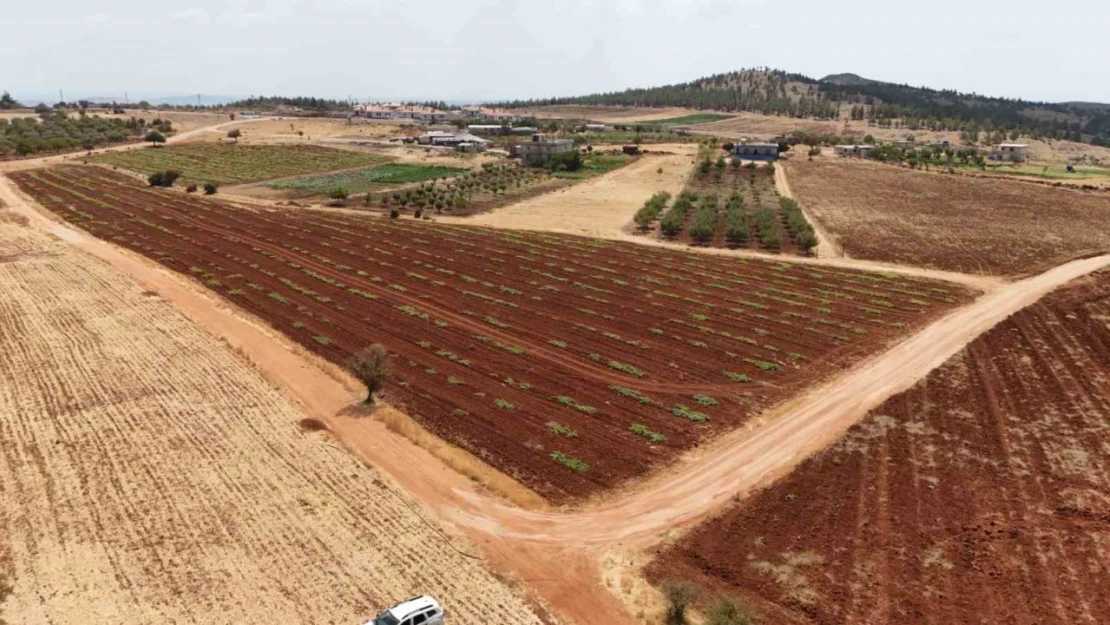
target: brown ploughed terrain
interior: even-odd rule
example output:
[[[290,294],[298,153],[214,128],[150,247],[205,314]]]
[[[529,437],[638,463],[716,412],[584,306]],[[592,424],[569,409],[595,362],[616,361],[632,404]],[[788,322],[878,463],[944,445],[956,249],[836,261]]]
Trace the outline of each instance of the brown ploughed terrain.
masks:
[[[1045,623],[1106,623],[1110,614],[1110,481],[1107,433],[1110,416],[1110,272],[1105,270],[1067,285],[998,325],[911,389],[888,400],[829,449],[809,459],[789,475],[680,539],[654,562],[649,573],[656,581],[691,576],[720,591],[740,594],[754,601],[773,623],[865,623],[998,623],[1038,625]]]
[[[963,289],[923,279],[746,259],[726,259],[560,235],[451,226],[320,211],[243,209],[206,199],[140,187],[128,178],[92,166],[19,173],[12,177],[47,208],[96,235],[139,252],[198,281],[332,362],[345,363],[352,352],[377,341],[386,344],[395,362],[386,396],[439,436],[468,450],[556,502],[572,501],[618,485],[739,424],[765,408],[870,355],[970,297]]]
[[[1032,274],[1084,254],[1110,249],[1110,193],[1088,192],[999,179],[916,171],[880,163],[830,158],[808,161],[796,158],[785,163],[791,186],[800,203],[818,220],[849,257],[992,275]]]

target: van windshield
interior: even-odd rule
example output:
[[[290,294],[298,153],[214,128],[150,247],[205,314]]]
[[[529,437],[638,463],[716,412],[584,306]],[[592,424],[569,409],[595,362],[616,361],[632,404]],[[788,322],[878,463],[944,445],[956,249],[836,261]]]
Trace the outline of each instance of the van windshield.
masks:
[[[399,620],[390,613],[390,611],[386,611],[381,614],[373,621],[374,625],[399,625]]]

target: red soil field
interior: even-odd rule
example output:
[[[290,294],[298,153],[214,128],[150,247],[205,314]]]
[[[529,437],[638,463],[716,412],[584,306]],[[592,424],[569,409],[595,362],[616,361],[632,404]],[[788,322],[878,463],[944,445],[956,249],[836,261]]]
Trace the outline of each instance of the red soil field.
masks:
[[[772,623],[862,623],[1003,623],[1019,625],[1110,623],[1110,311],[1110,272],[1104,271],[1070,284],[998,325],[912,389],[887,401],[830,448],[805,462],[790,475],[686,535],[655,560],[648,570],[654,581],[690,577],[720,591],[740,594],[755,602]]]
[[[335,212],[232,207],[215,200],[141,187],[130,179],[97,167],[69,167],[16,174],[13,179],[47,208],[93,234],[139,252],[198,281],[325,358],[343,364],[354,350],[381,341],[395,361],[385,396],[441,437],[468,450],[559,504],[597,493],[638,476],[833,372],[849,365],[969,297],[959,287],[906,277],[823,269],[750,259],[728,259],[569,236],[497,230],[360,216]]]

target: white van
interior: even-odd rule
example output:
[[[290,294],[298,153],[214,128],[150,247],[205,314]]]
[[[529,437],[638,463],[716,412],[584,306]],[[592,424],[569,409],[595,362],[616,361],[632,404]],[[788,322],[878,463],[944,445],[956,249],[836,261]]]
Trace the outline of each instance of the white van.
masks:
[[[444,625],[445,614],[439,603],[431,597],[424,595],[408,599],[384,611],[375,619],[363,625]]]

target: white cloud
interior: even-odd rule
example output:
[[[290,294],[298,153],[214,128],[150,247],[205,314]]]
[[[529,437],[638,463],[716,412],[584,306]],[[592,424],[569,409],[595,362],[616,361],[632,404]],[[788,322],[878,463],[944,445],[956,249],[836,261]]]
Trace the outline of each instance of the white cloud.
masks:
[[[185,20],[208,21],[210,17],[208,10],[202,7],[193,7],[172,12],[170,15],[171,18],[177,20]]]

